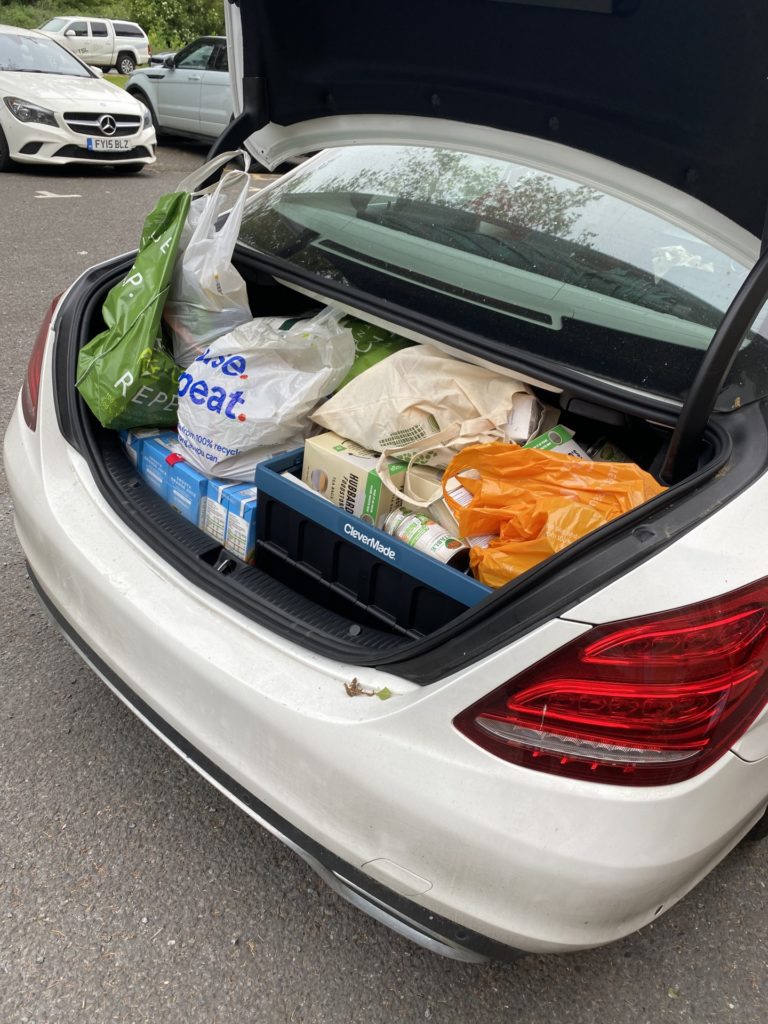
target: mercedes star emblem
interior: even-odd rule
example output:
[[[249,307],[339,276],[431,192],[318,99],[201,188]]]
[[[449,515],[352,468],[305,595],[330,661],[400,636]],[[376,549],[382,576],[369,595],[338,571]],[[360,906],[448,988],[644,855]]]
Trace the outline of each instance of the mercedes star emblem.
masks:
[[[107,114],[99,118],[99,124],[102,134],[106,136],[111,136],[115,134],[117,130],[117,124],[115,118],[111,115]]]

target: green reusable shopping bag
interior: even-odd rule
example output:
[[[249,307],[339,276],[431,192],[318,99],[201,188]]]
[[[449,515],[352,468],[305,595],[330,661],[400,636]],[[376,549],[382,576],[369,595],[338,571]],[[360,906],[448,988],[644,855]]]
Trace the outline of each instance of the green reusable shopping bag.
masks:
[[[389,330],[362,320],[349,314],[340,321],[341,326],[349,328],[352,332],[355,342],[356,353],[353,366],[337,389],[338,391],[360,374],[385,358],[402,349],[411,346],[415,343]]]
[[[191,196],[185,191],[163,195],[144,223],[138,253],[129,274],[109,292],[103,306],[103,317],[108,328],[83,347],[78,358],[76,386],[91,410],[104,427],[118,429],[146,426],[176,426],[177,390],[180,370],[167,350],[162,338],[160,323],[182,231],[187,217]]]

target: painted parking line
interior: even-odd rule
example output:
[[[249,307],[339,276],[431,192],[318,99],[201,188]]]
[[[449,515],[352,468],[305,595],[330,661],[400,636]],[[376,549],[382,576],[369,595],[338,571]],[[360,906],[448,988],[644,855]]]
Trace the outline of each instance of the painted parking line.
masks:
[[[82,198],[82,195],[78,194],[59,194],[45,190],[36,190],[36,194],[33,198],[40,199],[57,199]]]

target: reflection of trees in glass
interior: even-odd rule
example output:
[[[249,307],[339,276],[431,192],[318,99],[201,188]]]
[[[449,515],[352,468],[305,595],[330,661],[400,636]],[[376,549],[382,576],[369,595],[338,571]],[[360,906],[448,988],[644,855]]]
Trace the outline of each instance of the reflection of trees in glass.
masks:
[[[499,182],[490,190],[472,201],[470,208],[487,220],[495,222],[509,228],[520,228],[539,231],[560,238],[569,238],[578,244],[588,246],[595,235],[594,231],[582,230],[572,237],[571,233],[587,205],[600,199],[600,193],[586,185],[569,188],[558,187],[550,176],[542,173],[530,172],[513,184],[503,181]]]
[[[567,186],[561,180],[541,172],[525,171],[514,181],[514,166],[450,150],[421,148],[401,148],[402,160],[381,170],[375,166],[345,170],[348,159],[344,153],[333,154],[327,163],[318,168],[308,168],[306,176],[299,175],[286,184],[286,191],[301,192],[318,190],[324,193],[371,195],[402,201],[460,208],[473,213],[518,237],[533,230],[589,246],[594,234],[586,230],[573,232],[586,206],[600,199],[602,194],[588,186]]]
[[[460,152],[436,149],[416,149],[407,152],[397,170],[389,170],[379,175],[378,187],[390,194],[415,202],[431,202],[439,205],[460,206],[465,207],[469,199],[493,187],[502,172],[493,164],[480,164],[477,159]]]
[[[402,159],[395,165],[388,161],[384,169],[375,165],[346,171],[344,165],[350,161],[346,154],[333,154],[328,161],[319,167],[308,168],[306,176],[299,174],[286,184],[286,191],[294,192],[319,191],[326,193],[350,193],[385,196],[397,199],[454,206],[465,206],[470,199],[492,187],[503,174],[503,170],[490,164],[480,164],[479,160],[464,153],[437,149],[415,148],[401,148]],[[370,153],[373,157],[387,150],[377,148]]]

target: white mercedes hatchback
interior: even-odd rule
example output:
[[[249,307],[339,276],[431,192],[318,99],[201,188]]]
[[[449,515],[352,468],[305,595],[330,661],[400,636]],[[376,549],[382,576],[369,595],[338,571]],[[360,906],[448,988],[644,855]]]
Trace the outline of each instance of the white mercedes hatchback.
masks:
[[[34,164],[105,164],[119,166],[125,171],[136,172],[155,161],[156,137],[150,114],[143,106],[117,86],[103,80],[100,73],[89,67],[55,41],[40,32],[0,25],[0,171],[10,170],[15,162]]]
[[[768,31],[768,7],[755,4],[737,20],[713,3],[659,0],[445,0],[438,15],[398,0],[370,23],[339,0],[225,5],[238,114],[217,146],[222,151],[242,146],[268,168],[300,153],[325,150],[249,201],[235,255],[255,315],[293,315],[329,303],[462,359],[522,376],[587,442],[607,437],[667,487],[663,493],[548,559],[468,609],[424,599],[416,627],[377,606],[361,529],[336,542],[311,523],[293,536],[280,516],[247,565],[177,514],[144,484],[112,431],[101,429],[74,388],[78,351],[103,328],[101,302],[132,265],[130,254],[88,270],[52,305],[39,333],[4,447],[18,535],[40,598],[76,649],[124,702],[193,767],[311,864],[341,895],[385,924],[444,955],[475,961],[529,951],[569,951],[606,943],[645,925],[678,901],[746,835],[763,832],[768,792],[768,475],[768,255],[763,233],[768,195],[768,88],[762,50]],[[332,545],[349,578],[332,581],[312,563]],[[422,599],[403,581],[401,604]]]

